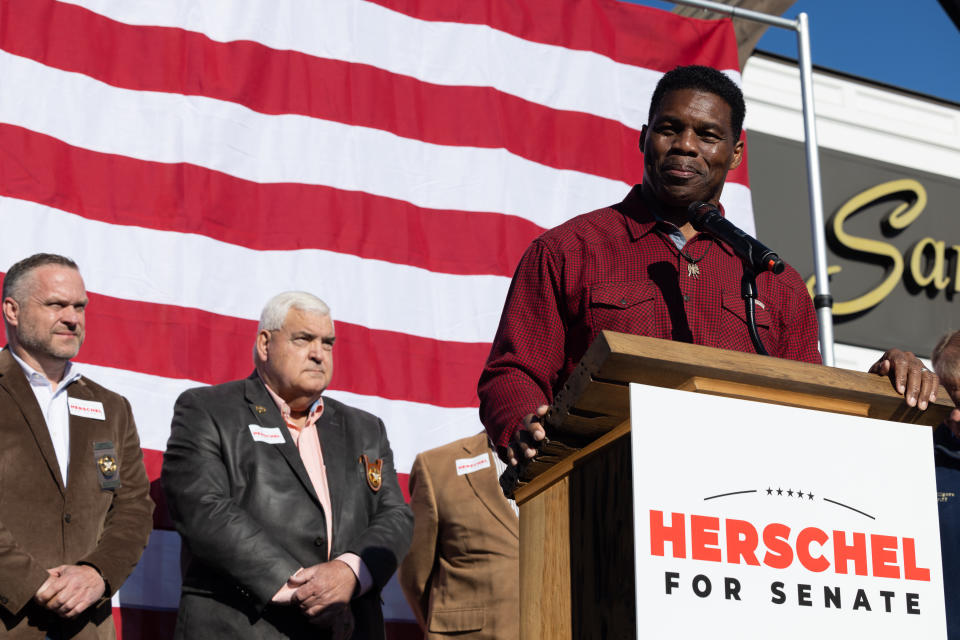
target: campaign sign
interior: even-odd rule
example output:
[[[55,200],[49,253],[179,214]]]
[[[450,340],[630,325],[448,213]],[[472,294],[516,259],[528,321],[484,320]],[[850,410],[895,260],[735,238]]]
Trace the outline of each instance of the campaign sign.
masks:
[[[946,634],[931,428],[631,384],[637,638],[700,637],[749,639],[796,638],[946,639]]]

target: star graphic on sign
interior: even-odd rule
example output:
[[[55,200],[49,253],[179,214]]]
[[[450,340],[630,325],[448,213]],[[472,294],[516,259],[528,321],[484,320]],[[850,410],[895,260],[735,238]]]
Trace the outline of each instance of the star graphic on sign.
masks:
[[[767,495],[772,495],[773,491],[772,489],[768,487],[766,491],[767,493]]]
[[[803,499],[803,493],[802,491],[798,491],[797,493],[797,497],[800,499]]]
[[[792,497],[794,494],[794,492],[792,490],[788,489],[787,492],[788,496]]]
[[[813,500],[813,496],[814,497],[812,493],[808,493],[807,495],[809,500]]]
[[[779,488],[777,490],[777,495],[779,496],[783,494],[783,490]]]

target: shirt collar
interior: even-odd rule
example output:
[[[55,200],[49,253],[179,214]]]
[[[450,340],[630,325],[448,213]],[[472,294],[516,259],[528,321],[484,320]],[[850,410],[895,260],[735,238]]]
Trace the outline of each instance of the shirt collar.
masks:
[[[613,207],[623,215],[631,240],[636,240],[653,231],[658,220],[647,207],[641,192],[640,184],[634,186],[623,201]]]
[[[291,418],[291,410],[288,404],[261,378],[260,379],[280,412],[285,422],[290,426],[295,426]],[[307,428],[313,425],[321,417],[324,407],[323,399],[321,395],[311,406],[308,412],[306,423],[303,428]]]
[[[8,346],[7,348],[11,355],[20,366],[23,371],[25,376],[32,386],[44,386],[51,387],[52,385],[45,375],[37,371],[28,364],[22,359]],[[81,373],[75,370],[71,361],[67,361],[63,375],[57,386],[58,390],[65,388],[73,382],[81,377]]]
[[[662,220],[646,203],[642,194],[642,184],[636,184],[622,202],[613,207],[623,215],[631,240],[636,240],[656,230],[658,224],[665,226],[663,231],[668,234],[677,227]],[[719,241],[709,234],[699,232],[693,239],[707,239],[720,247],[727,254],[734,255],[732,250],[724,243]],[[718,209],[725,218],[725,212],[722,204],[718,204]]]

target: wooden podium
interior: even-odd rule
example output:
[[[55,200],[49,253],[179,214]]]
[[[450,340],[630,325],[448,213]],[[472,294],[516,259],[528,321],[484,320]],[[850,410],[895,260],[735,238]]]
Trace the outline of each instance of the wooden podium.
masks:
[[[631,458],[628,386],[630,382],[888,420],[938,426],[954,407],[942,387],[935,402],[924,412],[908,407],[886,378],[876,375],[694,345],[605,331],[595,340],[556,398],[546,418],[548,440],[538,457],[524,469],[514,492],[520,511],[521,640],[634,638],[635,622]],[[676,408],[678,429],[687,421],[710,418],[686,414],[682,406]]]

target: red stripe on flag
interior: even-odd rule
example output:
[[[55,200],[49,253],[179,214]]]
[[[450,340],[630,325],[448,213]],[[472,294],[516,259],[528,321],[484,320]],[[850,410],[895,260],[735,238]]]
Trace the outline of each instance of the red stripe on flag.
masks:
[[[201,235],[255,250],[321,249],[423,268],[431,271],[467,275],[511,275],[528,242],[542,232],[542,228],[525,219],[507,215],[421,208],[403,201],[355,191],[300,184],[259,184],[190,164],[171,164],[145,161],[83,149],[20,127],[0,123],[0,195],[34,202],[102,222]]]
[[[735,34],[728,20],[700,20],[684,17],[661,10],[616,0],[474,0],[467,2],[451,2],[447,0],[369,0],[374,3],[422,20],[486,25],[530,41],[599,53],[619,62],[665,72],[679,65],[706,64],[722,69],[739,69]]]
[[[523,218],[499,214],[421,208],[403,201],[360,192],[302,184],[258,184],[194,165],[151,162],[83,149],[18,126],[0,123],[0,195],[34,202],[105,223],[197,234],[254,250],[321,249],[451,274],[511,276],[521,255],[543,228]],[[730,173],[727,180],[748,185],[746,156],[740,167]],[[317,215],[317,211],[330,212],[350,211],[350,215]]]
[[[118,640],[122,640],[124,636],[132,640],[168,640],[174,636],[177,614],[177,610],[155,610],[126,607],[114,607],[112,611],[114,624],[116,628]]]
[[[143,449],[144,465],[149,481],[152,483],[160,478],[163,458],[163,451],[159,451],[154,449]]]
[[[77,360],[84,363],[140,372],[163,377],[214,384],[244,377],[253,371],[251,351],[256,332],[257,321],[229,317],[190,308],[125,300],[88,292],[90,302],[87,313],[86,339]],[[476,393],[476,382],[489,350],[489,344],[441,341],[390,331],[372,329],[340,321],[336,323],[337,333],[336,359],[349,364],[337,369],[330,388],[360,394],[448,407],[470,407],[479,405]]]
[[[87,340],[77,359],[81,362],[142,372],[170,378],[184,378],[213,384],[248,376],[253,369],[251,351],[256,332],[256,322],[188,308],[131,301],[91,294],[87,328]],[[330,388],[361,394],[449,407],[477,406],[476,381],[490,347],[484,343],[444,342],[391,331],[376,330],[341,321],[337,323],[336,359],[349,364],[337,369]]]
[[[296,114],[388,131],[407,138],[443,145],[506,149],[517,155],[554,168],[574,170],[632,183],[642,176],[642,162],[635,150],[639,132],[609,119],[578,112],[555,110],[487,87],[436,85],[367,65],[316,57],[293,51],[279,51],[251,41],[215,42],[204,35],[175,28],[135,26],[116,22],[80,7],[46,0],[18,4],[14,18],[0,32],[0,48],[58,69],[77,72],[125,89],[196,95],[234,102],[265,114]],[[250,82],[253,69],[263,82]]]
[[[398,481],[405,500],[408,504],[410,500],[409,483],[409,473],[398,473]]]

